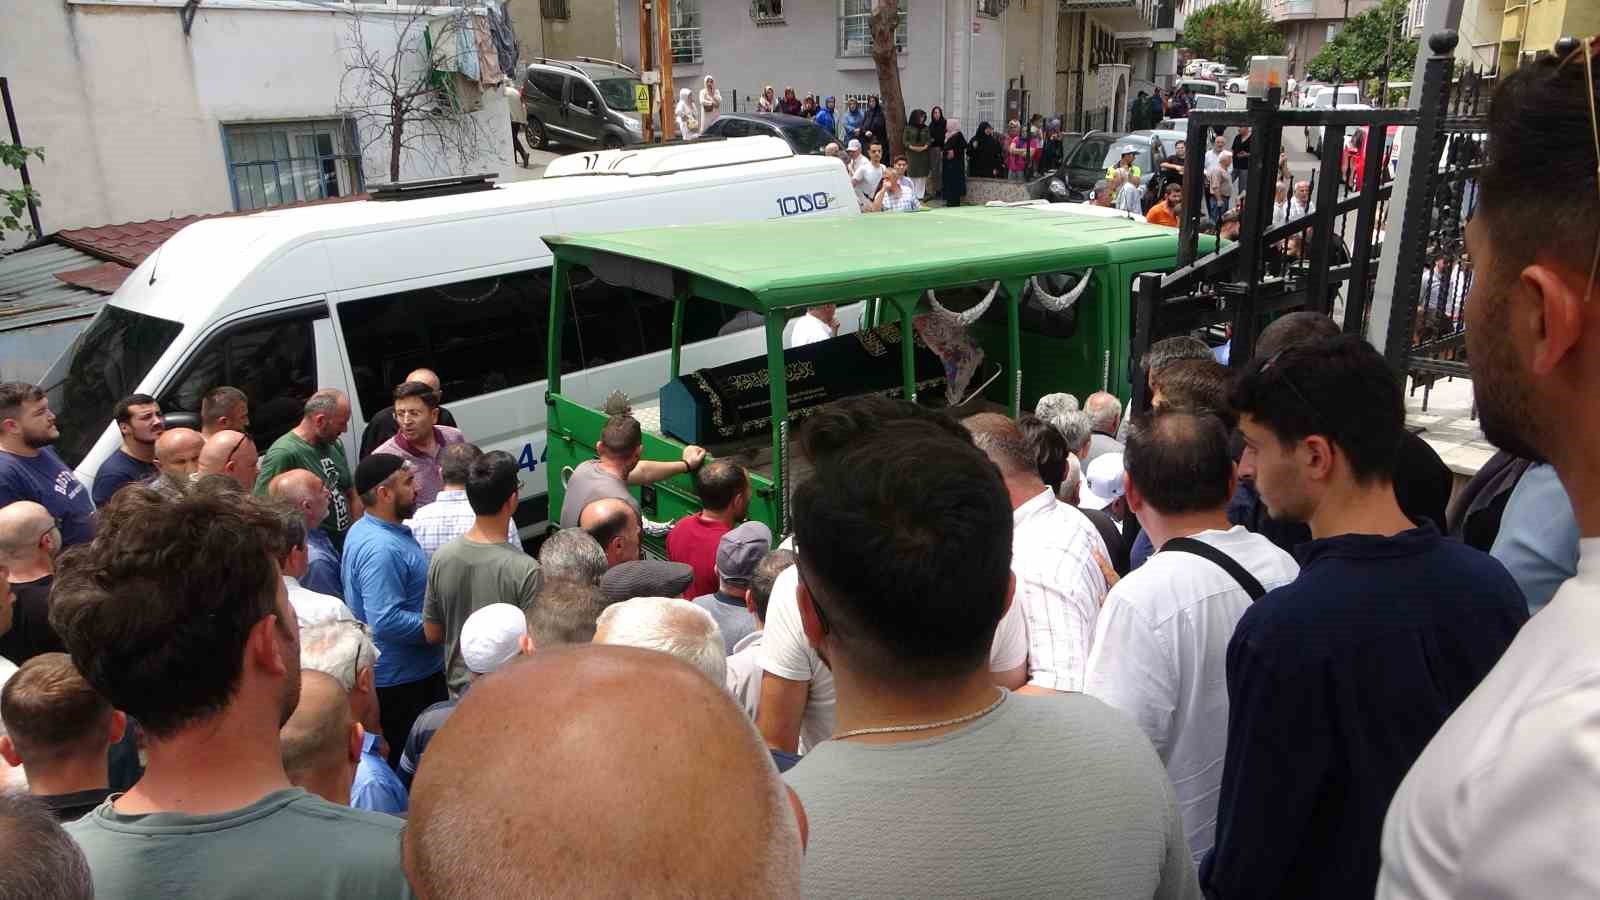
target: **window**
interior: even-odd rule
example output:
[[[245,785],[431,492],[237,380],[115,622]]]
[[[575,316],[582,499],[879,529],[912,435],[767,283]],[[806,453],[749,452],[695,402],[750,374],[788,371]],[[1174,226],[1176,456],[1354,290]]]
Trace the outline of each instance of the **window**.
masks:
[[[540,4],[542,17],[547,20],[566,20],[570,18],[569,0],[541,0]]]
[[[701,19],[701,0],[670,0],[670,40],[674,64],[695,64],[702,62]]]
[[[112,405],[135,390],[143,378],[183,329],[180,323],[107,304],[39,382],[47,396],[61,434],[53,447],[68,465],[78,465],[104,431]]]
[[[838,57],[870,56],[872,47],[870,21],[874,0],[839,0],[838,29]],[[899,0],[895,43],[897,51],[903,52],[907,46],[907,0]]]
[[[527,84],[538,97],[526,96],[527,100],[541,99],[547,102],[559,104],[563,99],[565,76],[556,73],[539,70],[529,70],[527,77]]]
[[[340,304],[339,317],[362,409],[367,415],[390,404],[392,388],[409,372],[424,365],[442,374],[444,396],[458,401],[546,378],[546,341],[550,288],[548,268],[401,292]],[[568,352],[576,343],[569,333]]]
[[[313,120],[309,121],[224,126],[225,145],[236,209],[241,211],[360,193],[364,188],[353,123],[347,120]]]
[[[973,118],[974,122],[994,121],[997,115],[998,103],[997,93],[993,91],[977,91],[974,96],[974,104],[975,114]]]
[[[200,353],[186,362],[175,384],[161,392],[162,409],[199,413],[203,396],[217,386],[230,385],[241,389],[250,400],[251,434],[261,452],[301,420],[304,402],[318,389],[313,327],[314,314],[298,313],[248,322],[208,339]]]
[[[750,8],[752,20],[758,25],[782,24],[784,21],[782,0],[751,0]]]

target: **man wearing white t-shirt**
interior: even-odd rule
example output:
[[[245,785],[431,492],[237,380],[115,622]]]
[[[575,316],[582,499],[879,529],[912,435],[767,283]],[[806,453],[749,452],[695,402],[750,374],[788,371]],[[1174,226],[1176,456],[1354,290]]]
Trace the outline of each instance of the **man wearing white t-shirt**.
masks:
[[[833,303],[808,308],[806,314],[797,318],[785,337],[785,350],[825,341],[837,336],[841,324],[835,318],[836,307]]]
[[[972,433],[975,443],[1001,471],[1013,510],[1013,569],[1017,582],[1014,607],[1021,609],[1028,643],[1028,677],[1024,692],[1081,691],[1099,608],[1109,587],[1094,554],[1109,560],[1107,549],[1090,520],[1060,501],[1042,480],[1023,433],[1013,421],[994,412],[967,417],[962,423]]]
[[[1557,45],[1555,54],[1516,68],[1496,90],[1489,116],[1488,160],[1479,179],[1479,204],[1467,228],[1467,247],[1475,271],[1466,306],[1467,349],[1473,361],[1473,388],[1485,436],[1507,452],[1552,463],[1571,501],[1580,537],[1578,571],[1520,631],[1497,663],[1443,725],[1411,768],[1391,802],[1383,828],[1377,898],[1563,898],[1600,896],[1600,855],[1594,845],[1600,826],[1600,481],[1595,476],[1600,447],[1600,407],[1594,400],[1600,377],[1600,291],[1593,270],[1600,229],[1592,212],[1600,182],[1594,165],[1598,136],[1589,105],[1597,103],[1595,46],[1568,38]],[[1568,190],[1527,203],[1526,173],[1534,168],[1574,174]]]
[[[792,566],[777,577],[771,593],[757,659],[763,671],[757,725],[770,747],[793,753],[814,747],[831,737],[836,722],[834,675],[806,639],[797,601],[798,571]],[[808,419],[798,438],[803,455],[814,462],[843,450],[878,429],[894,430],[907,420],[918,422],[930,419],[966,438],[966,432],[945,416],[908,403],[875,396],[863,396],[832,405]],[[991,646],[990,669],[995,685],[1013,689],[1021,687],[1028,678],[1028,639],[1019,603],[1011,603],[998,625]],[[795,549],[792,537],[780,544],[780,549]]]
[[[1197,865],[1213,844],[1228,725],[1226,652],[1236,624],[1257,594],[1291,582],[1299,571],[1295,560],[1264,537],[1230,525],[1225,512],[1235,484],[1227,428],[1212,414],[1174,411],[1132,423],[1124,455],[1128,504],[1159,551],[1112,588],[1099,614],[1084,691],[1127,713],[1150,738],[1172,781],[1191,854]],[[1244,582],[1222,565],[1219,558],[1243,569]]]

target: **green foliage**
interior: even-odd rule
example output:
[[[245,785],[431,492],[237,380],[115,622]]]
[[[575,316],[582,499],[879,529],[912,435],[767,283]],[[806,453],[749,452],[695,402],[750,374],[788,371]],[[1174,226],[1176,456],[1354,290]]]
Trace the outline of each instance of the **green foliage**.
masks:
[[[1257,0],[1226,0],[1187,17],[1180,45],[1205,59],[1224,62],[1243,71],[1248,65],[1249,57],[1256,55],[1281,55],[1284,51],[1284,39]]]
[[[30,200],[36,204],[41,202],[39,193],[29,187],[14,189],[0,188],[0,236],[10,231],[24,231],[32,237],[37,237],[30,225],[24,225],[22,219]],[[31,147],[0,141],[0,166],[19,170],[31,156],[43,162],[44,158],[43,148]]]
[[[1336,73],[1339,79],[1346,82],[1357,81],[1382,76],[1388,59],[1390,72],[1410,73],[1419,47],[1418,40],[1406,34],[1407,0],[1384,0],[1379,5],[1351,18],[1343,30],[1312,59],[1305,70],[1312,79],[1332,82]]]

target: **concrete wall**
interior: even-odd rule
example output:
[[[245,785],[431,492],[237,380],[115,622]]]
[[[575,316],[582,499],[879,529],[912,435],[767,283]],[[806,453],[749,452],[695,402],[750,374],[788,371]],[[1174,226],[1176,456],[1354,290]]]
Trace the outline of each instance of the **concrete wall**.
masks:
[[[30,165],[30,176],[45,200],[40,212],[45,231],[231,210],[233,205],[221,126],[241,122],[336,117],[350,15],[288,2],[273,6],[254,0],[210,0],[196,15],[190,36],[184,36],[178,10],[182,0],[155,0],[144,6],[60,0],[12,4],[0,40],[24,144],[45,147],[47,161]],[[509,112],[503,97],[491,92],[476,115],[487,140],[474,170],[510,168]],[[393,15],[373,10],[363,22],[370,42],[393,41]],[[439,173],[422,159],[406,157],[401,177]],[[385,151],[367,165],[368,182],[387,180]],[[0,180],[14,187],[16,172],[3,169]]]
[[[783,4],[784,24],[757,26],[750,18],[747,0],[702,0],[702,64],[674,64],[674,96],[679,88],[700,89],[704,75],[713,75],[724,96],[724,110],[733,110],[736,91],[738,110],[750,110],[764,85],[773,84],[781,96],[784,86],[793,86],[799,97],[810,91],[820,96],[880,93],[872,57],[837,57],[837,0],[788,0]],[[899,61],[901,83],[907,110],[942,104],[952,116],[956,107],[951,88],[951,54],[959,53],[963,26],[946,18],[946,0],[910,0],[908,7],[908,44]],[[972,91],[996,91],[1003,107],[1005,20],[974,17],[979,33],[971,34],[971,48],[966,71]],[[638,0],[622,3],[624,62],[639,65]]]
[[[507,0],[506,7],[517,33],[524,61],[531,57],[570,58],[582,55],[615,60],[619,55],[617,20],[620,6],[616,0],[568,0],[569,19],[563,20],[543,20],[540,0]]]

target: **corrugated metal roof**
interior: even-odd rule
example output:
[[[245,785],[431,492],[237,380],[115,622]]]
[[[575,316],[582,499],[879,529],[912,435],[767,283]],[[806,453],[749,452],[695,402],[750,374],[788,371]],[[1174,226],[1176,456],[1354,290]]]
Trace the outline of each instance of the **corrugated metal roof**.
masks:
[[[51,243],[0,257],[0,331],[10,331],[60,321],[91,316],[106,302],[106,295],[70,285],[56,277],[56,273],[96,266],[100,261],[94,257],[72,248]]]

